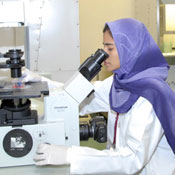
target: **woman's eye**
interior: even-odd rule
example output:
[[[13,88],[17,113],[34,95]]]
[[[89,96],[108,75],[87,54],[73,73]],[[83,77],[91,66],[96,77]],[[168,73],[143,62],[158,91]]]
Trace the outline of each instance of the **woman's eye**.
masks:
[[[109,51],[112,51],[114,49],[112,48],[108,48]]]

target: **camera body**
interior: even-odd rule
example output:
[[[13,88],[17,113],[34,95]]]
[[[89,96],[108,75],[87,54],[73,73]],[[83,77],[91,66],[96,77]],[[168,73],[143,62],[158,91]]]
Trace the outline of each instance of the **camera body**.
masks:
[[[84,122],[80,122],[80,140],[87,140],[91,137],[95,140],[100,143],[103,143],[107,141],[107,124],[106,119],[102,116],[97,116],[92,118],[88,121]]]

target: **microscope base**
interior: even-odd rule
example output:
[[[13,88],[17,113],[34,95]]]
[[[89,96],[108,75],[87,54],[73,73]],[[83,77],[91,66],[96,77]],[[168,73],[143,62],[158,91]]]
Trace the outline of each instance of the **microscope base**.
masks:
[[[0,127],[0,146],[1,144],[0,151],[0,167],[16,166],[29,165],[34,164],[33,158],[38,145],[41,143],[45,143],[61,145],[65,145],[64,121],[57,121],[55,122],[51,122],[43,123],[32,125],[25,125],[21,127],[14,127],[8,126],[4,127]]]

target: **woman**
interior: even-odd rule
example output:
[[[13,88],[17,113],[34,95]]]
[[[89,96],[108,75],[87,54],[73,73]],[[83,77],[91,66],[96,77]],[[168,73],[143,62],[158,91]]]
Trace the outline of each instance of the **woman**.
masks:
[[[94,94],[87,98],[81,110],[81,114],[103,111],[108,111],[108,149],[100,151],[92,148],[74,146],[69,147],[43,144],[39,146],[35,157],[36,165],[54,164],[58,165],[63,164],[70,164],[71,173],[76,174],[113,174],[117,175],[130,174],[153,175],[171,175],[175,174],[175,158],[174,154],[175,150],[175,121],[174,117],[175,113],[175,96],[165,81],[167,77],[169,67],[156,44],[144,25],[139,21],[132,19],[122,19],[106,23],[103,33],[103,38],[104,50],[109,54],[109,58],[103,63],[108,71],[113,71],[114,75],[110,77],[102,82],[97,82]]]

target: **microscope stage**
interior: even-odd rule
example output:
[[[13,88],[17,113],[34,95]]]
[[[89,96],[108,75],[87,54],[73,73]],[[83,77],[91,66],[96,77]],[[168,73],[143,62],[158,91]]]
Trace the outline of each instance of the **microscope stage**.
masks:
[[[0,99],[7,99],[24,98],[36,98],[41,97],[42,93],[44,95],[49,95],[49,92],[47,82],[31,82],[25,83],[25,86],[21,88],[13,88],[13,86],[11,82],[7,82],[1,81],[0,84]]]

